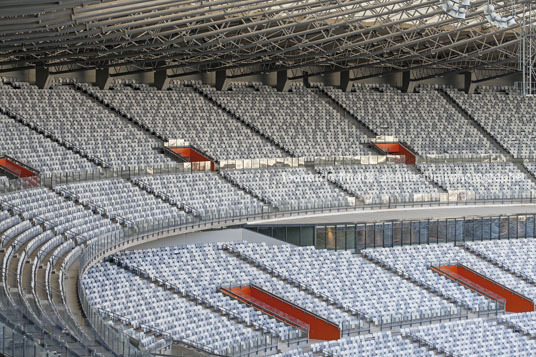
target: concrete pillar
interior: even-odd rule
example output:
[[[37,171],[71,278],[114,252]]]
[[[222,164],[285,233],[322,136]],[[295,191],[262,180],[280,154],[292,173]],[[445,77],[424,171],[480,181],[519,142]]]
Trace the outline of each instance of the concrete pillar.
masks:
[[[475,91],[477,85],[478,84],[474,83],[475,76],[474,72],[465,72],[464,75],[464,89],[465,93],[469,94],[473,94]]]
[[[402,91],[406,93],[413,93],[415,89],[417,82],[411,80],[411,71],[406,71],[402,73]]]
[[[36,84],[39,88],[44,89],[49,89],[52,83],[52,77],[49,73],[49,72],[48,68],[45,68],[43,64],[38,64],[36,67]]]
[[[350,92],[352,88],[352,84],[350,80],[350,72],[349,70],[345,70],[340,72],[339,71],[340,85],[340,89],[344,92]]]
[[[171,80],[168,75],[168,70],[166,69],[157,69],[154,74],[154,86],[160,90],[167,90],[169,87]]]
[[[287,70],[282,70],[277,72],[277,91],[282,92],[286,92],[289,90],[290,86],[290,82],[288,78],[288,74]]]
[[[224,91],[228,89],[230,81],[227,79],[227,75],[226,70],[220,70],[216,71],[216,89],[219,91]]]
[[[109,69],[107,68],[100,68],[96,69],[96,85],[101,89],[102,89],[106,90],[110,88],[112,81],[112,77],[110,76]]]

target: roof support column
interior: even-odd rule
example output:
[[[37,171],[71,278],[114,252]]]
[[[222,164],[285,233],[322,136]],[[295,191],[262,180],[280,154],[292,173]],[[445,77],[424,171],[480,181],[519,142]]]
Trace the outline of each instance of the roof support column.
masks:
[[[48,68],[45,68],[43,63],[36,65],[36,85],[41,89],[49,89],[52,83],[52,77],[49,72]]]
[[[96,69],[96,85],[101,89],[105,90],[109,89],[112,83],[112,78],[110,74],[109,68],[100,68]]]
[[[465,72],[464,75],[464,89],[465,93],[469,94],[473,94],[475,91],[477,84],[473,81],[476,79],[475,76],[474,72],[469,71],[471,72]]]
[[[288,78],[288,71],[286,70],[281,70],[277,72],[277,91],[282,92],[286,92],[289,90],[290,86],[290,82]]]
[[[351,91],[352,86],[352,82],[350,80],[350,72],[349,70],[346,70],[339,72],[340,85],[340,89],[344,92],[348,92]]]
[[[169,87],[171,80],[171,79],[168,74],[168,70],[166,69],[156,69],[156,70],[154,74],[154,84],[157,89],[162,90],[167,90]]]
[[[228,89],[230,81],[228,79],[226,70],[217,70],[216,73],[216,89],[219,91],[225,91]]]
[[[415,89],[417,82],[418,81],[415,81],[411,80],[411,71],[406,71],[402,73],[402,91],[406,93],[413,93]]]

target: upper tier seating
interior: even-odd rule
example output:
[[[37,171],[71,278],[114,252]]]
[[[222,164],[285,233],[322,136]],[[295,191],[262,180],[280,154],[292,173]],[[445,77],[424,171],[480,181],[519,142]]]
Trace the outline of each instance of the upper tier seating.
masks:
[[[59,191],[64,190],[74,194],[79,201],[102,208],[107,215],[112,218],[119,217],[135,222],[136,224],[163,225],[169,224],[178,225],[192,220],[192,217],[181,211],[176,207],[169,204],[142,190],[130,183],[121,179],[107,179],[107,180],[84,182],[56,186],[55,189]]]
[[[371,336],[360,336],[350,337],[334,341],[325,342],[312,345],[312,351],[318,353],[322,353],[327,356],[338,356],[342,357],[347,356],[374,357],[389,357],[393,356],[402,357],[422,357],[437,356],[433,351],[427,351],[425,347],[421,347],[417,344],[414,344],[400,336],[395,336],[388,332],[376,333]]]
[[[453,107],[446,100],[437,90],[422,88],[420,93],[403,93],[389,86],[367,85],[354,85],[351,92],[345,92],[332,87],[324,87],[325,91],[342,106],[379,135],[396,137],[405,142],[419,154],[480,154],[501,153],[498,149],[489,141],[461,114]]]
[[[383,269],[361,257],[352,254],[348,251],[331,252],[326,250],[317,250],[312,247],[299,248],[286,245],[278,246],[268,246],[264,244],[235,244],[228,248],[268,268],[277,271],[282,277],[296,281],[306,286],[311,293],[325,296],[344,308],[359,312],[369,318],[376,324],[396,324],[405,321],[431,318],[445,315],[456,314],[457,308],[452,304]]]
[[[440,324],[418,327],[403,331],[402,333],[426,344],[446,355],[453,356],[502,356],[507,357],[514,356],[518,357],[527,356],[534,356],[534,351],[536,351],[536,342],[528,337],[515,333],[510,329],[500,324],[482,319],[473,319],[475,320],[456,321]]]
[[[536,239],[532,238],[527,239],[490,241],[482,242],[466,242],[465,246],[470,250],[508,271],[509,271],[530,281],[536,284]]]
[[[40,175],[48,175],[54,173],[63,173],[87,170],[97,168],[94,164],[71,151],[68,150],[57,143],[34,131],[14,120],[0,113],[0,127],[2,128],[0,136],[0,154],[5,154],[14,158],[40,171]],[[3,94],[0,85],[0,98]]]
[[[408,246],[389,248],[368,249],[361,252],[372,259],[394,270],[404,276],[435,291],[443,296],[452,298],[474,311],[482,311],[494,309],[492,301],[487,299],[441,275],[429,269],[430,265],[462,264],[494,281],[522,294],[531,299],[536,299],[536,287],[464,250],[450,244]]]
[[[291,92],[285,93],[277,92],[274,88],[256,83],[232,83],[229,91],[218,91],[208,86],[200,86],[205,94],[258,130],[274,140],[288,150],[295,156],[300,157],[331,156],[348,156],[371,155],[371,150],[361,143],[367,143],[371,140],[358,126],[353,120],[344,117],[323,100],[301,85],[292,86]]]
[[[524,198],[531,198],[531,191],[536,190],[536,185],[521,171],[512,162],[486,163],[452,163],[430,164],[422,164],[418,165],[426,177],[436,182],[449,191],[468,191],[476,193],[476,199]]]
[[[316,170],[329,180],[335,182],[357,197],[368,198],[374,202],[380,201],[381,197],[389,197],[390,201],[407,202],[413,202],[415,194],[428,194],[442,192],[430,183],[426,181],[425,177],[414,171],[408,165],[402,164],[379,164],[377,165],[328,166],[317,167]]]
[[[536,101],[532,96],[522,96],[511,88],[507,91],[497,88],[492,88],[480,87],[478,93],[468,95],[462,92],[452,89],[447,90],[448,94],[462,107],[488,132],[509,152],[517,158],[536,158],[536,124],[534,120],[534,108]]]
[[[268,317],[258,311],[219,292],[220,287],[246,285],[254,283],[264,289],[322,317],[348,329],[354,329],[360,327],[361,323],[357,318],[278,279],[231,255],[214,244],[200,245],[191,246],[169,247],[145,250],[128,251],[117,254],[120,263],[130,268],[137,268],[152,278],[157,278],[166,282],[179,289],[184,293],[200,297],[215,307],[224,311],[232,311],[245,321],[257,322],[285,339],[289,338],[289,327]]]
[[[174,85],[174,90],[164,91],[158,91],[153,87],[136,84],[123,85],[119,82],[114,85],[112,90],[102,90],[86,84],[82,85],[86,90],[125,115],[146,126],[163,137],[170,139],[184,139],[216,160],[233,159],[277,158],[289,156],[287,154],[258,135],[238,121],[205,99],[191,87],[187,87],[179,84]]]
[[[61,140],[79,147],[90,155],[100,159],[116,168],[123,168],[136,166],[163,167],[173,164],[174,160],[156,151],[161,145],[158,141],[140,130],[133,125],[83,94],[68,86],[58,86],[53,89],[42,90],[32,86],[27,86],[21,89],[14,89],[4,85],[0,99],[0,106],[7,108],[41,128],[52,133]]]
[[[199,344],[210,349],[219,354],[229,354],[228,349],[236,345],[252,346],[259,345],[264,339],[261,333],[228,319],[213,311],[154,284],[110,263],[99,263],[91,268],[82,279],[88,301],[97,310],[102,309],[104,315],[110,312],[121,316],[126,330],[126,325],[131,325],[135,329],[145,326],[144,332],[161,331],[171,334],[174,340]],[[143,336],[142,344],[154,343],[154,334],[152,339]]]
[[[498,317],[498,321],[505,323],[516,331],[520,331],[521,333],[529,335],[536,339],[536,312],[533,311],[531,312],[520,313],[504,315]]]
[[[309,171],[305,168],[276,169],[260,169],[237,170],[221,171],[222,176],[237,184],[239,187],[260,197],[274,205],[282,209],[299,209],[310,208],[348,206],[349,202],[348,197],[341,191],[333,187],[321,177]]]
[[[149,176],[136,177],[133,181],[140,182],[152,188],[156,192],[165,194],[174,200],[195,209],[201,216],[206,217],[212,216],[215,217],[236,216],[256,214],[263,212],[263,203],[235,187],[220,177],[218,174],[210,172],[197,172],[193,173]]]

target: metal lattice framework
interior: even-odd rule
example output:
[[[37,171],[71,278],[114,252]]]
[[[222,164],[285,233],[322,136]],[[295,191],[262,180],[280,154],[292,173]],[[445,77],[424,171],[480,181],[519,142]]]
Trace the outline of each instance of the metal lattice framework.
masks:
[[[492,27],[485,19],[484,9],[489,0],[473,0],[464,20],[447,16],[438,0],[304,0],[300,1],[278,0],[117,0],[2,0],[0,4],[0,72],[44,66],[53,74],[107,67],[112,74],[120,75],[166,68],[181,73],[193,73],[227,69],[230,77],[286,69],[296,69],[296,75],[334,72],[350,68],[358,78],[409,70],[418,79],[477,68],[508,73],[519,69],[520,24],[525,23],[523,1],[494,1],[496,12],[515,15],[517,23],[505,28]]]

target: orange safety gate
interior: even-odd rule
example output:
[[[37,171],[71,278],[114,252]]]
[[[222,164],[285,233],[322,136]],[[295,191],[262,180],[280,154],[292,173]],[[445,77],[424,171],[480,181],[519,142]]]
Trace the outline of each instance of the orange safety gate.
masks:
[[[324,319],[283,299],[252,284],[248,286],[234,287],[230,289],[231,294],[223,288],[221,291],[254,307],[259,308],[255,302],[262,302],[263,307],[261,310],[285,322],[298,327],[309,327],[309,338],[321,340],[336,340],[341,338],[341,332],[337,324]],[[284,319],[279,318],[280,314],[288,317]]]
[[[460,264],[456,265],[442,266],[439,268],[440,272],[445,272],[447,276],[476,291],[481,290],[490,292],[506,302],[505,307],[505,312],[527,312],[534,311],[534,304],[531,300],[516,292],[503,286],[468,268]]]

